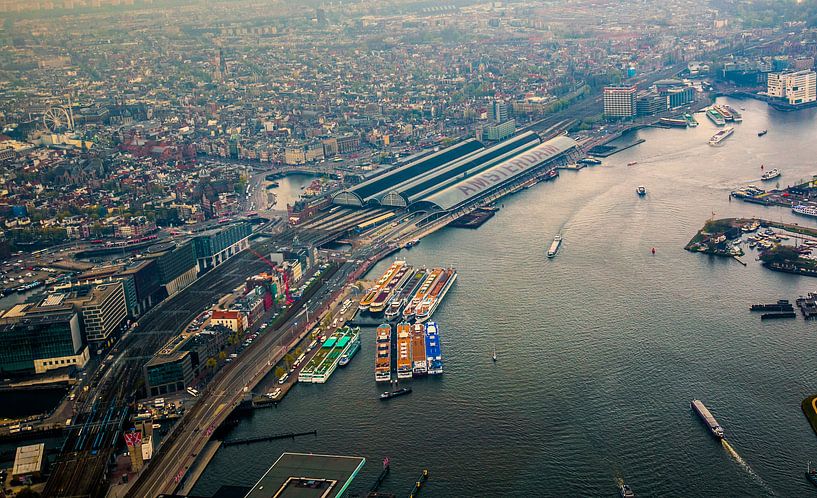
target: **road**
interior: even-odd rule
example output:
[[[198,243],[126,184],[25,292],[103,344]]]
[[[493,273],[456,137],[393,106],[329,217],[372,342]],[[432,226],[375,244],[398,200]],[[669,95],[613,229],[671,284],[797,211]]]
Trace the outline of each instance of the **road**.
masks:
[[[311,327],[306,321],[306,310],[309,310],[310,322],[314,322],[322,311],[324,303],[333,299],[341,290],[343,285],[356,267],[353,263],[343,263],[334,275],[328,278],[310,299],[302,304],[304,311],[296,314],[276,330],[263,334],[235,361],[218,373],[193,407],[189,410],[160,447],[149,464],[136,479],[126,496],[134,497],[155,496],[159,494],[173,492],[187,471],[191,468],[196,457],[208,441],[212,433],[251,390],[289,350],[294,342]]]

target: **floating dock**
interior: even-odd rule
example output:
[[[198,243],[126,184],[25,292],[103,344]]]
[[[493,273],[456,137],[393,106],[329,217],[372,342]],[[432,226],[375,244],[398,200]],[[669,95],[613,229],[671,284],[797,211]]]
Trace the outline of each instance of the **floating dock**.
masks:
[[[336,369],[342,355],[349,353],[355,343],[359,341],[360,328],[352,328],[348,326],[338,330],[329,337],[320,345],[320,349],[300,372],[298,378],[299,382],[314,383],[325,383]]]
[[[496,209],[491,209],[479,208],[458,218],[447,225],[450,227],[476,229],[486,222],[496,214]]]

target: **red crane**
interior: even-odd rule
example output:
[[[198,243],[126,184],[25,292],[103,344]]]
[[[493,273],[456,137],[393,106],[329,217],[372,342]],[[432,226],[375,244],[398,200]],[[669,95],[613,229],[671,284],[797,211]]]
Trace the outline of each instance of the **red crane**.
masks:
[[[282,268],[277,265],[261,254],[250,248],[247,249],[247,250],[272,268],[273,270],[281,275],[284,284],[285,304],[290,305],[294,301],[292,297],[290,292],[289,277],[288,273]]]

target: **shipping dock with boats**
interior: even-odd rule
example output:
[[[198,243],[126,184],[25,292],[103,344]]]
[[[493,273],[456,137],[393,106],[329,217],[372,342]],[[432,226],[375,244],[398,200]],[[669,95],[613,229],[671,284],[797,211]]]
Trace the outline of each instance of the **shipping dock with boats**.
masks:
[[[369,290],[361,301],[358,310],[375,316],[381,312],[388,321],[400,319],[407,322],[428,320],[442,301],[458,276],[454,268],[420,268],[415,271],[412,266],[408,265],[403,261],[395,261],[378,281],[374,287]]]
[[[359,346],[360,327],[353,328],[346,326],[336,331],[321,344],[319,350],[299,373],[298,382],[315,383],[325,383],[336,369],[343,355],[353,354]]]
[[[375,381],[380,382],[388,382],[394,380],[401,380],[424,376],[430,374],[443,374],[443,365],[439,337],[439,328],[435,322],[409,324],[401,321],[396,328],[396,341],[392,342],[392,326],[386,322],[377,328],[377,353],[375,361]],[[395,359],[396,373],[392,369],[392,355]]]
[[[401,261],[397,260],[386,271],[377,282],[375,286],[366,293],[359,303],[359,310],[368,310],[370,306],[380,294],[381,290],[390,283],[397,273],[399,271],[405,266],[405,261]]]
[[[425,280],[427,275],[427,270],[424,268],[420,268],[413,273],[412,277],[405,281],[401,288],[397,289],[394,295],[386,308],[384,315],[387,320],[394,320],[399,318],[402,310],[405,305]]]

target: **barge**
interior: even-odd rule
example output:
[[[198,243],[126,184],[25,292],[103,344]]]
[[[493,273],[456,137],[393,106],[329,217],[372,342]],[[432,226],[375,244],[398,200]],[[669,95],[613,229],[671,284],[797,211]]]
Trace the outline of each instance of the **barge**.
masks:
[[[561,245],[562,241],[562,237],[560,234],[555,236],[547,252],[547,258],[554,258],[556,255]]]
[[[377,327],[376,332],[376,345],[375,368],[375,378],[376,382],[391,382],[391,338],[392,330],[390,324],[386,323]]]
[[[724,439],[724,430],[703,403],[699,400],[695,399],[691,403],[692,408],[708,427],[713,436],[719,439]]]

